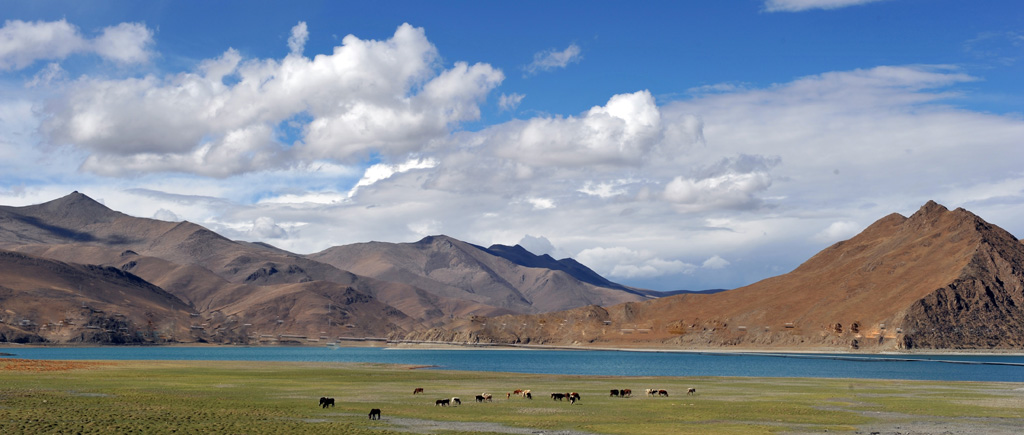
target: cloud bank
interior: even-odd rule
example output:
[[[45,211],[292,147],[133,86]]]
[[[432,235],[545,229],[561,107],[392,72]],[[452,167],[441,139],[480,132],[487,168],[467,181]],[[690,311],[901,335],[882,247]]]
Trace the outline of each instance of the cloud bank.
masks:
[[[0,29],[0,71],[9,70],[20,70],[42,60],[61,60],[73,54],[95,54],[106,60],[123,65],[145,63],[152,57],[153,31],[140,23],[123,23],[105,28],[96,37],[89,39],[82,35],[78,28],[62,19],[58,21],[41,21],[29,22],[18,20],[7,20]]]

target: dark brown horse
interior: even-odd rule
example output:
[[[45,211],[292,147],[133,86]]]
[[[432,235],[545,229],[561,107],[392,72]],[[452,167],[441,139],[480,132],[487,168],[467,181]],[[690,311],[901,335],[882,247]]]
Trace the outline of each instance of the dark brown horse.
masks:
[[[424,389],[422,388],[415,388],[413,392],[414,396],[416,394],[424,393]]]
[[[376,408],[374,408],[370,410],[369,415],[369,419],[372,420],[379,420],[381,416],[381,410]]]

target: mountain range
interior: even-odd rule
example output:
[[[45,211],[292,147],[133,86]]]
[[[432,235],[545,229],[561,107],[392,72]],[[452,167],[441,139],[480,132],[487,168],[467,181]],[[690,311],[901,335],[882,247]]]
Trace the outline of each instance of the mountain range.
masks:
[[[894,350],[919,349],[1020,349],[1024,342],[1024,243],[965,209],[949,210],[931,200],[911,216],[886,215],[852,238],[827,247],[791,272],[728,291],[663,293],[615,284],[574,260],[535,255],[520,246],[478,246],[439,234],[411,243],[368,242],[335,247],[303,256],[265,244],[230,240],[197,224],[132,217],[112,210],[78,192],[46,203],[23,207],[0,207],[0,341],[66,343],[303,343],[378,340],[487,344],[723,349]]]
[[[483,248],[444,236],[429,237],[412,244],[373,243],[336,247],[310,255],[298,255],[264,244],[229,240],[197,224],[132,217],[110,209],[78,192],[52,201],[27,207],[0,207],[0,252],[22,261],[51,262],[47,273],[32,273],[36,281],[22,285],[24,269],[4,268],[0,273],[0,320],[10,336],[22,341],[171,342],[203,341],[233,343],[329,340],[344,338],[396,336],[462,316],[537,313],[595,304],[611,304],[655,298],[658,292],[629,288],[608,281],[576,261],[533,255],[521,247],[495,246]],[[154,291],[173,298],[172,311],[139,310],[136,303],[104,304],[99,287],[107,288],[100,274],[118,271],[124,280],[144,282]],[[80,334],[95,316],[123,319],[129,324],[106,334]],[[102,313],[40,310],[26,300],[41,306],[49,304],[100,307]],[[160,327],[144,328],[150,318],[160,318]]]

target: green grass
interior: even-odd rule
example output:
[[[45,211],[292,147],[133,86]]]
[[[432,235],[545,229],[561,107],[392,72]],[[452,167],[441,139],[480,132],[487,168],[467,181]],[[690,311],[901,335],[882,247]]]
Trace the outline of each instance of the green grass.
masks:
[[[458,422],[492,423],[486,429],[500,431],[501,426],[543,431],[566,430],[606,434],[655,433],[700,433],[853,432],[872,425],[906,425],[916,421],[949,421],[968,416],[973,428],[983,432],[987,424],[1024,425],[1024,392],[1020,384],[992,383],[750,378],[595,377],[414,370],[400,366],[369,364],[214,362],[118,362],[93,367],[53,371],[0,370],[0,433],[235,433],[239,434],[314,433],[376,434],[403,433],[411,427],[431,433],[460,433]],[[584,397],[579,405],[552,401],[549,393],[576,391]],[[435,408],[434,399],[460,396],[462,407]],[[533,390],[534,400],[505,397],[505,393],[518,388]],[[608,398],[609,389],[632,388],[632,398]],[[643,394],[645,388],[668,389],[670,397],[648,397]],[[321,409],[316,405],[322,395],[336,398],[335,408]],[[486,392],[495,395],[492,403],[474,404],[474,395]],[[371,407],[383,409],[383,420],[370,422],[366,415]],[[697,396],[685,396],[687,387],[697,387]],[[423,395],[411,395],[416,386],[426,389]]]

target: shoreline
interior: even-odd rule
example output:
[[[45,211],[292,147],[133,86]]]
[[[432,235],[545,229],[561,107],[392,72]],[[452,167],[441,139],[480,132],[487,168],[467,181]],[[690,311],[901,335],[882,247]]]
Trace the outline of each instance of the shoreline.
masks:
[[[331,346],[299,344],[294,345],[282,344],[273,345],[247,344],[185,343],[161,344],[134,344],[120,345],[79,343],[39,344],[0,343],[0,357],[17,355],[4,352],[7,350],[25,348],[145,348],[157,347],[178,348],[308,348],[378,348],[390,350],[434,349],[443,350],[549,350],[623,352],[741,355],[832,355],[847,357],[879,357],[884,356],[901,357],[924,356],[993,356],[1024,357],[1024,349],[921,349],[898,351],[887,350],[881,351],[851,351],[847,349],[825,348],[814,349],[800,348],[779,348],[775,349],[755,348],[722,348],[718,347],[698,348],[620,347],[524,344],[478,344],[443,342],[403,341],[389,342],[378,345],[347,345],[339,343]]]

